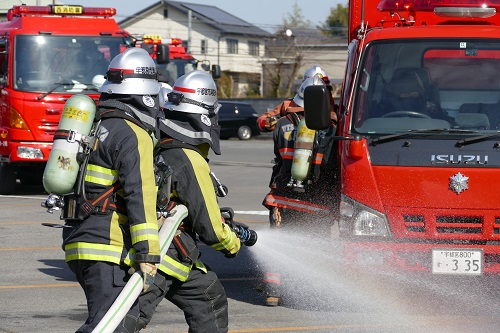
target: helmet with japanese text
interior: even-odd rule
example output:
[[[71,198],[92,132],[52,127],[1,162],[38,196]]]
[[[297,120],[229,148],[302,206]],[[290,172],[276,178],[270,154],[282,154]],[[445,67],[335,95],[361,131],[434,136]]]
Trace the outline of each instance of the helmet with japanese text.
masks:
[[[194,70],[178,78],[174,84],[173,90],[168,95],[168,100],[164,103],[163,107],[168,110],[191,113],[202,114],[216,114],[220,108],[217,97],[217,87],[212,77],[207,72],[200,70]]]
[[[99,92],[110,94],[137,95],[158,95],[161,86],[158,80],[157,71],[155,63],[146,50],[139,48],[129,48],[113,58],[110,63],[106,75],[106,80],[99,89]]]
[[[200,70],[194,70],[180,77],[175,81],[172,91],[167,95],[168,99],[163,105],[165,119],[160,122],[160,131],[168,136],[192,145],[198,146],[204,143],[209,145],[216,154],[220,154],[220,127],[218,124],[218,112],[221,106],[218,102],[217,93],[217,86],[211,75],[204,71]]]

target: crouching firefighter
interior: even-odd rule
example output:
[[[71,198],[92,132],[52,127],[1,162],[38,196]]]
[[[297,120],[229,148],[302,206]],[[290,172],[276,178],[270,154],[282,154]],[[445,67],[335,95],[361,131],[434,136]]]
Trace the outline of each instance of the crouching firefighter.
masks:
[[[95,144],[87,150],[87,154],[80,154],[80,170],[72,193],[63,195],[62,217],[65,221],[63,232],[63,248],[66,254],[66,261],[85,293],[87,301],[88,316],[85,322],[76,332],[90,332],[97,326],[125,285],[130,277],[128,273],[132,263],[127,254],[132,249],[143,276],[143,290],[147,290],[154,280],[156,273],[156,264],[160,262],[160,251],[156,210],[156,188],[153,161],[153,150],[159,136],[158,125],[160,110],[158,103],[160,84],[157,79],[155,63],[146,51],[138,48],[130,48],[113,58],[110,63],[105,82],[100,89],[99,107],[91,134],[95,134]],[[139,315],[139,304],[137,300],[114,332],[135,332]]]
[[[264,199],[263,204],[269,210],[270,228],[280,228],[285,226],[289,228],[295,227],[299,228],[311,225],[318,225],[317,231],[321,229],[319,222],[327,221],[326,226],[330,226],[335,193],[331,193],[334,175],[332,160],[336,159],[336,153],[333,138],[336,131],[337,116],[331,104],[331,118],[332,124],[329,129],[322,131],[309,130],[305,124],[303,95],[305,88],[312,85],[325,85],[320,75],[315,75],[304,80],[293,99],[297,107],[288,107],[285,116],[279,119],[273,132],[275,160],[270,183],[270,191]],[[268,271],[264,278],[264,286],[267,294],[266,305],[271,306],[277,306],[280,301],[281,293],[281,277],[279,273],[274,271]]]
[[[201,261],[197,238],[207,245],[220,252],[229,258],[236,256],[242,243],[254,245],[256,238],[246,239],[243,233],[237,233],[230,227],[236,224],[226,224],[222,219],[207,158],[210,148],[216,154],[220,154],[219,133],[220,128],[217,120],[218,104],[216,86],[211,76],[203,71],[193,71],[177,79],[164,107],[165,119],[160,122],[161,139],[155,152],[155,160],[171,167],[171,202],[184,204],[188,209],[188,215],[182,222],[165,256],[159,265],[154,287],[139,296],[141,315],[138,329],[142,329],[149,323],[156,308],[164,297],[182,310],[191,333],[216,333],[228,332],[228,303],[225,291],[215,272]]]

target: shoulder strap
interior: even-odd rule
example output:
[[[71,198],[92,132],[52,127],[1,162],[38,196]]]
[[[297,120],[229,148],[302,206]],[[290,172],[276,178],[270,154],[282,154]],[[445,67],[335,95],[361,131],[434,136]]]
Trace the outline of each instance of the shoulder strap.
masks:
[[[289,113],[285,115],[295,126],[299,126],[298,125],[301,119],[301,116],[297,113]]]
[[[95,120],[96,122],[103,119],[112,118],[120,118],[128,120],[133,123],[137,125],[146,131],[148,131],[148,129],[139,121],[133,117],[129,115],[124,111],[117,109],[110,109],[100,108],[98,113],[96,115]]]
[[[162,149],[184,148],[190,149],[195,151],[202,155],[201,151],[195,146],[189,144],[172,138],[166,138],[161,140],[160,140],[157,146],[158,147]]]

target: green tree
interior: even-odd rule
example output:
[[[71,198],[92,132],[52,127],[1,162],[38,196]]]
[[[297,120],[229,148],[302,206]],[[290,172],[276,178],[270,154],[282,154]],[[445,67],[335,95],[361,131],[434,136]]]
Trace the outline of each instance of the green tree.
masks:
[[[318,27],[324,34],[334,36],[348,36],[348,7],[338,4],[336,8],[331,7],[330,13],[326,20],[323,24]]]
[[[295,1],[291,9],[291,12],[287,12],[284,18],[281,27],[277,30],[283,30],[297,28],[311,28],[312,26],[311,22],[305,19],[304,15],[303,15],[301,7]]]

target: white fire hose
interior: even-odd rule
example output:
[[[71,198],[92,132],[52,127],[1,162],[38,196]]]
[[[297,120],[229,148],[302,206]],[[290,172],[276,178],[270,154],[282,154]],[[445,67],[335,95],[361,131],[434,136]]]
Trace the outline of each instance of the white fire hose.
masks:
[[[106,314],[92,332],[93,333],[112,333],[118,326],[139,296],[143,288],[142,274],[140,270],[137,270],[131,277]],[[187,208],[183,205],[177,205],[171,212],[171,214],[164,222],[159,231],[160,249],[160,258],[164,257],[171,243],[177,229],[182,220],[188,215]]]

